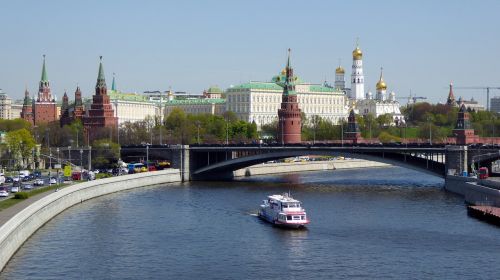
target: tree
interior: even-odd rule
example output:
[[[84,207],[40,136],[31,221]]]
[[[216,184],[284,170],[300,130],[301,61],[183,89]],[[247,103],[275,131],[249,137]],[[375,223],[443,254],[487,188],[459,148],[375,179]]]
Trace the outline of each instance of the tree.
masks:
[[[6,136],[6,141],[7,145],[11,152],[11,154],[15,155],[21,159],[18,162],[18,167],[25,167],[28,163],[28,159],[32,157],[33,153],[36,143],[30,131],[25,128],[20,129],[8,132]]]
[[[97,140],[93,142],[92,147],[93,155],[92,164],[97,169],[114,167],[118,161],[120,157],[120,146],[116,143],[112,142],[108,139],[100,139],[102,140]]]

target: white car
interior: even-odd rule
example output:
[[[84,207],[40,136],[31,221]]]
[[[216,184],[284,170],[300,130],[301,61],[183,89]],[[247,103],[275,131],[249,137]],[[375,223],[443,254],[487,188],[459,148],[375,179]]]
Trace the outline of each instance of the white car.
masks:
[[[20,191],[19,186],[13,186],[12,185],[11,190],[12,193],[16,193]]]
[[[8,197],[9,193],[8,195],[8,192],[7,192],[5,187],[0,187],[0,197]]]
[[[28,190],[34,189],[32,188],[34,187],[30,184],[25,184],[24,186],[23,184],[23,189]]]
[[[34,185],[37,186],[43,186],[44,184],[44,183],[43,179],[38,179],[34,181]]]
[[[50,185],[55,184],[57,184],[57,182],[56,178],[50,178],[49,183]]]

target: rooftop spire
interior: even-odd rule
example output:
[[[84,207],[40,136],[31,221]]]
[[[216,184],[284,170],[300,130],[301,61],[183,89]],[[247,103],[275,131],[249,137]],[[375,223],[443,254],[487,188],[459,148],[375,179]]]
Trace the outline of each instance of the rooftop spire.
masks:
[[[47,74],[46,69],[45,59],[46,55],[44,53],[43,58],[43,65],[42,72],[41,81],[44,82],[48,82]]]
[[[115,75],[115,74],[114,72],[113,75],[112,85],[111,89],[112,91],[116,91]]]
[[[102,56],[100,56],[100,61],[98,75],[97,81],[96,88],[106,88],[106,85],[104,73],[102,62]]]

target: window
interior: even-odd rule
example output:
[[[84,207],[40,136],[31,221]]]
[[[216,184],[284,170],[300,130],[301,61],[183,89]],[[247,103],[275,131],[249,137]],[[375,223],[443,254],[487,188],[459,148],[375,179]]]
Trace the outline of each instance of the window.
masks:
[[[286,218],[286,220],[292,220],[292,216],[288,215]]]

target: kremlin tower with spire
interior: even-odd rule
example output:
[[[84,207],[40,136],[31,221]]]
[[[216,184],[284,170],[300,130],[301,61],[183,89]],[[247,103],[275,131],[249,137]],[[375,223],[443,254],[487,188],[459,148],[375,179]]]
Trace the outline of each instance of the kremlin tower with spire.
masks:
[[[92,141],[94,133],[96,128],[110,128],[118,126],[117,118],[115,116],[114,111],[110,102],[110,98],[107,94],[107,88],[104,73],[102,62],[102,55],[100,58],[99,70],[95,91],[90,109],[88,109],[87,114],[83,119],[83,123],[87,136],[88,141]]]
[[[43,59],[42,76],[39,85],[39,89],[38,94],[36,100],[29,102],[29,94],[27,89],[25,93],[25,98],[22,111],[21,113],[21,117],[26,120],[35,125],[57,121],[58,118],[57,113],[57,107],[55,99],[51,93],[50,84],[47,73],[46,68],[45,56],[44,54]],[[30,107],[30,102],[32,106],[31,113],[28,107]]]
[[[298,106],[297,95],[295,89],[295,78],[293,74],[293,69],[290,64],[290,49],[288,49],[288,58],[285,70],[285,80],[281,85],[283,89],[281,106],[278,110],[278,133],[277,138],[281,144],[286,144],[301,143],[301,111]]]

